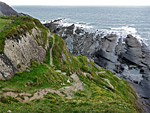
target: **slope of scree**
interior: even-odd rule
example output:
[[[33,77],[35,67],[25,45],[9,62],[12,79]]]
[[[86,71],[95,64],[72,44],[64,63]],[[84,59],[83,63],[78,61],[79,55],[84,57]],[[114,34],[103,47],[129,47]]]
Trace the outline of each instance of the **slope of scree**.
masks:
[[[45,51],[45,58],[39,61],[33,57],[28,64],[28,68],[26,69],[19,70],[19,65],[17,68],[14,77],[8,80],[3,81],[2,79],[0,82],[0,112],[5,112],[9,111],[16,112],[76,112],[121,112],[136,113],[139,111],[143,112],[138,105],[137,99],[135,94],[127,82],[121,79],[116,76],[111,72],[98,66],[86,57],[82,56],[71,55],[68,50],[63,40],[58,36],[45,28],[36,20],[32,18],[28,17],[12,17],[7,17],[7,19],[14,22],[10,24],[6,28],[0,31],[0,38],[1,54],[5,54],[5,47],[7,43],[2,43],[10,38],[13,41],[19,42],[22,38],[26,39],[30,34],[30,38],[35,40],[38,45],[42,48],[39,52]],[[11,57],[7,57],[13,67],[16,68],[12,61]],[[38,32],[35,36],[33,32],[33,29]],[[21,47],[16,50],[20,51]],[[19,33],[19,36],[14,34]],[[30,33],[27,35],[28,31]],[[2,71],[0,67],[0,72]],[[17,27],[21,27],[20,29]],[[23,37],[19,37],[23,35]],[[91,77],[89,76],[91,73]]]

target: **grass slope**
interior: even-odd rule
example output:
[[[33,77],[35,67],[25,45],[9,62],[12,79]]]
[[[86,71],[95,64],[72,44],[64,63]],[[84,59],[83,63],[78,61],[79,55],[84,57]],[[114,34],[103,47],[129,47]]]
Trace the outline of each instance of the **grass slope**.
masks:
[[[59,112],[65,113],[74,112],[78,113],[79,112],[88,112],[95,113],[93,112],[112,113],[136,113],[137,111],[135,107],[135,94],[129,86],[126,81],[122,80],[117,77],[113,75],[113,73],[108,70],[102,68],[101,70],[91,61],[86,58],[87,57],[70,55],[65,45],[63,40],[54,33],[55,39],[55,44],[53,50],[53,61],[54,67],[50,66],[49,63],[50,58],[49,55],[49,50],[47,53],[46,60],[43,64],[39,64],[34,61],[33,60],[30,67],[28,70],[21,73],[17,73],[11,80],[4,81],[0,81],[0,94],[1,98],[0,105],[0,112],[6,112],[10,109],[12,112],[23,113],[29,113],[34,112],[38,113]],[[71,74],[72,73],[76,73],[80,79],[83,83],[84,90],[75,92],[72,92],[74,95],[72,99],[68,99],[64,97],[59,96],[54,93],[50,93],[44,96],[44,98],[38,99],[33,100],[25,103],[18,102],[15,98],[9,97],[5,98],[1,95],[6,92],[10,91],[6,89],[11,89],[12,92],[24,92],[33,94],[37,89],[52,88],[57,90],[62,87],[64,87],[63,82],[66,85],[72,85],[72,80],[70,84],[67,81]],[[53,41],[52,37],[49,37],[50,48]],[[56,70],[60,70],[63,72],[67,73],[66,75],[56,72]],[[32,82],[33,84],[29,86],[25,86],[28,82]],[[90,80],[88,76],[90,74],[93,76]],[[105,80],[107,79],[110,83]],[[43,28],[43,32],[45,32],[44,30]]]
[[[12,21],[10,20],[0,18],[0,30],[6,25]]]

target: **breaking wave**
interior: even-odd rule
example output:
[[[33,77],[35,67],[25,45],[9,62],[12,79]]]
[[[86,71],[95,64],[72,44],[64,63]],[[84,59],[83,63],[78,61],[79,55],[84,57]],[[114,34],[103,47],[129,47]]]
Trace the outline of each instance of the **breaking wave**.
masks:
[[[67,19],[65,18],[58,18],[57,21],[58,19],[57,24],[58,22],[59,26],[62,26],[67,27],[72,25],[73,23],[75,26],[74,32],[77,27],[83,29],[84,29],[85,32],[95,33],[96,35],[100,34],[104,36],[103,37],[109,34],[116,34],[119,40],[119,38],[126,38],[128,34],[130,34],[137,38],[139,41],[140,42],[142,43],[143,41],[146,45],[146,40],[148,40],[143,38],[139,35],[138,34],[136,28],[132,27],[134,26],[134,24],[127,26],[124,25],[120,27],[110,27],[106,29],[95,29],[95,27],[93,27],[90,23],[82,22],[77,22],[72,20],[68,18]],[[42,24],[53,22],[56,20],[50,20],[48,21],[41,21]]]

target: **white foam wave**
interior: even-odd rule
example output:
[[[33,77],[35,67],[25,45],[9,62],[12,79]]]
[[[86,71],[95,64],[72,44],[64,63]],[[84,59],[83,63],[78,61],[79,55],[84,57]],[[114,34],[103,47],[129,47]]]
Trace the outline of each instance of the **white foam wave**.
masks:
[[[130,34],[138,39],[140,43],[144,42],[145,44],[145,39],[141,38],[140,34],[139,36],[136,29],[137,28],[126,26],[121,26],[123,27],[118,27],[110,28],[109,30],[105,30],[103,31],[107,33],[105,34],[115,34],[119,37],[117,38],[126,38],[128,34]]]
[[[58,18],[61,20],[56,22],[61,26],[67,27],[72,25],[72,24],[76,25],[74,26],[77,27],[85,29],[90,29],[94,27],[89,25],[91,23],[80,22],[76,22],[69,19],[70,18],[64,19],[65,18],[61,19],[63,18]],[[70,21],[70,22],[69,23],[69,21]]]
[[[92,26],[80,24],[75,24],[76,27],[80,27],[86,29],[90,29],[94,27]]]
[[[124,27],[114,28],[112,28],[110,29],[116,32],[125,32],[129,34],[136,34],[137,32],[137,30],[135,28],[126,26],[122,26]]]
[[[99,29],[97,30],[93,28],[94,27],[89,24],[91,23],[82,22],[84,21],[80,22],[77,22],[72,20],[68,18],[61,18],[61,17],[57,19],[60,20],[55,22],[58,24],[59,24],[59,26],[67,27],[72,25],[73,24],[75,25],[74,34],[76,29],[77,29],[77,27],[84,29],[87,32],[95,33],[96,35],[100,34],[103,37],[108,35],[109,34],[116,34],[118,37],[118,41],[120,37],[121,38],[126,38],[128,34],[130,34],[137,38],[141,44],[143,41],[145,44],[145,39],[141,38],[140,34],[139,36],[136,29],[137,28],[132,27],[135,25],[133,24],[132,24],[128,26],[124,26],[124,25],[121,27],[111,27],[108,29]],[[46,23],[54,22],[56,20],[51,20],[47,21],[41,21],[43,24]]]

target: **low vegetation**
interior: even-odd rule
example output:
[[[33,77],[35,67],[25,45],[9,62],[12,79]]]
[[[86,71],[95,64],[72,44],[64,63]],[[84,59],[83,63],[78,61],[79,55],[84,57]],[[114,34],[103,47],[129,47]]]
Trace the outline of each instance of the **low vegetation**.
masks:
[[[40,44],[43,46],[45,46],[47,37],[47,33],[48,29],[43,26],[40,22],[40,21],[31,17],[17,16],[1,16],[0,19],[3,20],[1,24],[0,25],[3,24],[7,25],[5,27],[1,26],[1,28],[4,27],[2,28],[4,29],[0,30],[0,53],[2,53],[4,48],[4,42],[5,38],[15,38],[13,39],[19,38],[19,35],[22,34],[22,35],[26,33],[27,30],[30,34],[31,33],[31,29],[33,28],[37,28],[36,27],[40,29],[41,33],[41,36],[37,36],[36,38],[43,38],[41,39],[45,42],[43,44],[39,43]],[[6,24],[7,21],[7,23],[10,22],[9,24]]]
[[[50,55],[49,51],[53,44],[53,38],[49,37],[50,46],[46,56],[47,59],[41,65],[34,61],[31,61],[31,65],[28,70],[24,71],[25,72],[17,73],[12,79],[4,81],[0,81],[0,112],[6,112],[9,110],[13,112],[24,113],[28,113],[34,112],[38,113],[59,112],[65,113],[74,112],[88,112],[92,113],[96,112],[109,113],[136,113],[137,111],[135,107],[135,101],[136,97],[135,94],[126,81],[118,78],[113,73],[108,70],[101,68],[97,66],[90,60],[83,56],[70,55],[63,40],[55,34],[53,34],[55,37],[55,44],[53,50],[53,61],[54,67],[50,66]],[[63,87],[67,86],[71,86],[74,82],[72,78],[69,83],[68,80],[73,73],[76,73],[83,85],[84,89],[76,91],[72,91],[72,98],[70,99],[60,96],[55,93],[50,93],[46,94],[43,98],[37,99],[24,103],[19,102],[16,98],[9,96],[4,97],[3,94],[6,92],[29,93],[33,95],[36,90],[47,88],[58,90]],[[46,37],[45,32],[46,29],[34,19],[27,17],[19,17],[4,31],[0,32],[3,36],[0,36],[0,45],[2,44],[2,40],[4,40],[5,36],[9,36],[7,32],[19,25],[22,26],[26,26],[27,30],[29,30],[34,26],[33,21],[35,22],[35,25],[42,29],[43,35],[41,35],[41,39],[42,38]],[[65,95],[66,95],[64,91],[60,92]],[[91,74],[91,77],[88,76]],[[23,21],[23,25],[21,24]],[[32,27],[28,27],[31,25]],[[20,98],[24,98],[23,96]]]
[[[6,27],[4,26],[6,26],[12,21],[8,19],[9,20],[0,18],[0,31]]]

